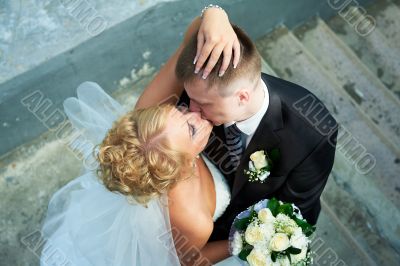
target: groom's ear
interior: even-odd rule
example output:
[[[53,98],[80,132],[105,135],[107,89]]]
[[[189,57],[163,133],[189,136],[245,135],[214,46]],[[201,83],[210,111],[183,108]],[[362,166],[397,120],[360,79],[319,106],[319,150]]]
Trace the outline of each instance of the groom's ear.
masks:
[[[249,100],[250,96],[248,90],[244,89],[239,89],[236,93],[239,105],[241,105],[246,104]]]

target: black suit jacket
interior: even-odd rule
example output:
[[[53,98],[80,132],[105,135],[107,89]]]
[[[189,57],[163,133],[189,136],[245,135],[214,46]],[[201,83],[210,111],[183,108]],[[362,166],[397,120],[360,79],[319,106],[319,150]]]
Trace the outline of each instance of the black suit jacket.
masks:
[[[225,145],[224,125],[214,127],[212,134],[204,152],[209,159],[225,174],[231,189],[232,196],[230,204],[224,213],[214,224],[214,229],[209,241],[219,240],[228,238],[230,228],[236,215],[250,206],[263,199],[275,197],[283,201],[293,203],[297,205],[308,222],[315,224],[321,209],[319,198],[324,188],[333,165],[334,159],[338,124],[320,100],[308,90],[296,84],[262,73],[261,77],[267,85],[270,99],[268,108],[250,142],[243,154],[240,163],[235,172],[229,173],[228,151]],[[268,154],[274,149],[278,149],[280,156],[274,163],[270,176],[263,183],[257,182],[249,182],[243,171],[248,168],[249,157],[254,151],[265,150]],[[188,103],[189,99],[185,91],[181,97],[181,103]]]

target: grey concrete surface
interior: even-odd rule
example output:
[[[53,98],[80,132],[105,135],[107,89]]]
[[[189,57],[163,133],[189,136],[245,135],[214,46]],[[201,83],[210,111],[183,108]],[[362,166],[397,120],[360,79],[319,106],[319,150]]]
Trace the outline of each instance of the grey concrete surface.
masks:
[[[69,1],[65,0],[47,1],[20,0],[16,1],[1,1],[0,8],[0,84],[43,63],[56,55],[66,51],[95,36],[121,22],[161,2],[169,2],[174,0],[142,0],[138,1],[124,0],[115,0],[111,1],[101,0],[79,0]]]
[[[347,91],[350,96],[356,101],[358,105],[363,111],[379,128],[386,136],[387,141],[391,142],[394,149],[398,149],[397,154],[400,154],[400,102],[381,82],[357,57],[348,46],[339,39],[321,19],[313,20],[301,27],[298,27],[294,32],[304,45],[327,71],[332,74],[338,84]]]
[[[398,7],[394,6],[396,9],[388,9],[392,11],[387,13],[391,15],[385,20],[381,18],[385,14],[385,10],[393,4],[387,0],[383,1],[379,0],[377,5],[370,7],[372,8],[367,10],[376,17],[377,24],[376,29],[367,36],[361,36],[357,34],[351,24],[348,23],[339,16],[335,16],[330,20],[326,21],[330,27],[336,34],[340,38],[353,50],[364,64],[367,67],[379,78],[386,87],[400,99],[400,55],[399,50],[393,43],[394,38],[388,39],[386,38],[384,32],[390,32],[385,30],[387,27],[384,21],[390,21],[393,12],[397,12]],[[393,26],[388,29],[392,30]]]

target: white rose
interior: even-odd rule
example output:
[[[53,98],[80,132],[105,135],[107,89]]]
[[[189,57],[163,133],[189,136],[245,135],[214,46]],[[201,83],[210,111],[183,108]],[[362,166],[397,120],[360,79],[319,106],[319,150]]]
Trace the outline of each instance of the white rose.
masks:
[[[307,255],[307,247],[306,247],[302,249],[301,253],[294,255],[295,254],[290,254],[292,263],[297,263],[305,259]]]
[[[267,255],[261,251],[257,249],[253,249],[250,253],[246,258],[250,266],[263,266],[267,265]]]
[[[266,208],[262,208],[258,213],[258,217],[262,222],[266,224],[269,223],[273,223],[275,220],[275,218],[270,210],[271,209]]]
[[[259,227],[259,229],[261,233],[261,240],[254,243],[254,247],[264,251],[265,252],[269,253],[269,243],[272,237],[275,233],[275,230],[272,224],[260,224]]]
[[[253,161],[255,168],[259,170],[260,169],[267,166],[268,164],[267,159],[266,161],[266,156],[264,152],[265,151],[258,151],[254,153],[249,158]]]
[[[276,233],[272,238],[270,241],[270,249],[278,252],[286,250],[290,245],[290,243],[289,239],[287,235],[283,233]]]
[[[296,227],[293,233],[293,235],[299,235],[303,234],[301,227]]]
[[[234,234],[232,245],[232,254],[236,256],[240,253],[243,247],[243,243],[241,234],[237,231]]]
[[[303,249],[303,248],[308,246],[309,240],[301,231],[301,228],[299,233],[299,230],[295,230],[295,233],[291,236],[290,241],[291,246],[292,246],[299,249]]]
[[[257,224],[253,223],[251,223],[247,228],[245,232],[245,238],[246,242],[253,246],[258,243],[263,241],[264,239],[264,235],[263,231]]]

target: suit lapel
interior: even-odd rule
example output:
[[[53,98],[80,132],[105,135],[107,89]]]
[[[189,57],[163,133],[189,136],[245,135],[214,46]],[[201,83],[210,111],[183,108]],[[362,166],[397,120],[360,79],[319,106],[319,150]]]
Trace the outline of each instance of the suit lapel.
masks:
[[[272,148],[276,148],[280,141],[278,137],[275,132],[283,127],[281,103],[281,99],[272,86],[267,82],[267,77],[264,73],[262,77],[268,88],[269,98],[270,96],[268,108],[254,134],[248,146],[244,152],[242,156],[241,161],[235,173],[233,186],[232,193],[232,198],[234,198],[247,181],[247,176],[244,175],[244,170],[247,169],[251,154],[259,150],[265,150],[266,152],[270,152]]]

